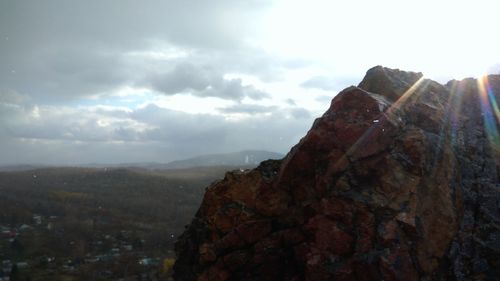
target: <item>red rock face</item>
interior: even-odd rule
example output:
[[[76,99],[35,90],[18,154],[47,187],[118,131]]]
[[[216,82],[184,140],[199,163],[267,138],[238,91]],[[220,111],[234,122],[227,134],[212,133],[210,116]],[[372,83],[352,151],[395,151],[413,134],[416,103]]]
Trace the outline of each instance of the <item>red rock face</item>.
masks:
[[[480,88],[475,80],[454,81],[445,86],[421,78],[422,74],[376,67],[369,71],[358,87],[347,88],[334,98],[328,111],[315,121],[311,129],[283,160],[266,161],[252,171],[227,173],[225,179],[209,187],[199,211],[176,245],[178,259],[175,268],[175,280],[472,280],[493,280],[500,275],[500,189],[497,176],[499,157],[495,143],[485,126],[488,117],[484,113],[485,101],[480,100]],[[490,88],[497,100],[500,93],[500,77],[489,76]]]

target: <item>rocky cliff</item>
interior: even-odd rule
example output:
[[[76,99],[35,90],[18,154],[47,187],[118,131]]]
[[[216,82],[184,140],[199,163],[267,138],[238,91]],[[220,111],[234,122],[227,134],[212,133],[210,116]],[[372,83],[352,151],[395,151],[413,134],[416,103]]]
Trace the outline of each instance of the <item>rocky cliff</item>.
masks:
[[[178,259],[175,265],[175,280],[498,280],[500,273],[500,187],[498,178],[500,161],[499,119],[500,75],[491,75],[478,80],[451,81],[445,85],[423,78],[422,73],[406,72],[377,66],[369,70],[361,83],[343,90],[332,100],[330,108],[316,120],[307,135],[280,161],[265,161],[252,171],[227,173],[224,179],[208,187],[199,211],[176,245]]]

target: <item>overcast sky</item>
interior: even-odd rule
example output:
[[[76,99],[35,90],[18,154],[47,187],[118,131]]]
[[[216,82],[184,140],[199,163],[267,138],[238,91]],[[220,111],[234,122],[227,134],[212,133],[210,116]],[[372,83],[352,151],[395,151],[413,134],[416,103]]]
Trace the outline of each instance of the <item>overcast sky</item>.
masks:
[[[500,71],[499,7],[494,1],[342,1],[317,0],[299,1],[177,0],[173,1],[91,0],[79,1],[57,0],[0,0],[0,165],[25,163],[56,164],[145,162],[167,162],[196,155],[252,149],[261,149],[285,153],[307,132],[315,117],[321,115],[337,92],[360,81],[368,68],[378,65],[423,72],[427,77],[440,81]]]

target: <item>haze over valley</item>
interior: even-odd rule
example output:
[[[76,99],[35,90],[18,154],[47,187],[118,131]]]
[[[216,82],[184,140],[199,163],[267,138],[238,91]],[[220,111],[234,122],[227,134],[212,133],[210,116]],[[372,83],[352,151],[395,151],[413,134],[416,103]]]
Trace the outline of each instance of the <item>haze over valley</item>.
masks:
[[[289,280],[496,280],[500,274],[500,211],[500,109],[500,38],[497,34],[499,4],[494,1],[437,1],[219,0],[78,0],[0,0],[0,281],[122,281]]]

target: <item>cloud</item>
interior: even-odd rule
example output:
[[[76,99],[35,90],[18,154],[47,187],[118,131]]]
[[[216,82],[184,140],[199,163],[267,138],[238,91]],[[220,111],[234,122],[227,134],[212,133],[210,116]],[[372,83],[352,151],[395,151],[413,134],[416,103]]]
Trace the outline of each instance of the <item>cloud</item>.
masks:
[[[180,6],[178,1],[124,0],[119,2],[93,0],[71,3],[63,0],[33,1],[0,1],[0,124],[0,163],[23,162],[70,163],[100,162],[159,161],[163,162],[204,153],[232,151],[250,148],[286,152],[304,133],[311,121],[306,112],[296,109],[275,107],[270,104],[272,96],[261,85],[271,81],[282,81],[285,70],[305,67],[311,62],[290,58],[282,58],[250,43],[259,31],[254,24],[273,4],[267,1],[235,1],[227,0],[203,1],[185,0]],[[183,95],[189,95],[203,103],[203,97],[215,97],[238,104],[220,109],[220,114],[192,114],[164,108],[154,104],[159,95]],[[127,104],[117,95],[120,89],[143,89],[147,98],[130,97],[133,102]],[[235,73],[256,77],[256,84],[249,84],[246,80],[226,78]],[[236,120],[226,117],[234,113],[244,113],[249,116]],[[244,104],[249,100],[259,100],[269,105],[261,106]]]
[[[270,111],[266,114],[254,114],[241,119],[228,119],[221,115],[207,114],[193,114],[162,108],[152,104],[135,111],[129,116],[138,122],[150,125],[153,129],[147,130],[145,135],[147,140],[159,143],[168,148],[162,153],[174,158],[180,158],[213,152],[236,151],[251,148],[282,152],[284,153],[302,137],[310,126],[313,118],[304,114],[305,110],[295,115],[290,113],[288,109],[277,109]],[[266,108],[255,107],[251,105],[235,105],[230,111],[237,112],[266,111]]]
[[[153,104],[132,110],[109,107],[79,107],[36,105],[28,103],[20,104],[0,103],[0,130],[2,137],[0,141],[0,153],[4,156],[0,160],[0,164],[8,164],[26,162],[32,163],[71,164],[90,162],[112,163],[140,161],[152,161],[165,162],[206,153],[236,151],[246,149],[264,149],[272,151],[285,152],[302,137],[312,122],[312,118],[308,117],[304,110],[296,110],[260,107],[252,105],[236,105],[225,110],[232,112],[268,112],[264,114],[251,114],[244,118],[235,120],[214,114],[192,114],[160,107]],[[11,153],[12,148],[17,150],[16,156]]]
[[[219,81],[211,87],[206,90],[194,94],[201,97],[218,97],[224,99],[228,99],[241,100],[246,97],[255,100],[259,100],[270,97],[270,95],[263,91],[259,90],[254,87],[250,85],[242,85],[242,79],[232,79],[228,80],[224,79]]]
[[[324,95],[320,95],[315,98],[316,101],[320,103],[325,104],[330,103],[333,98],[333,96]]]
[[[158,74],[145,83],[148,84],[154,89],[168,95],[172,95],[182,93],[189,93],[195,96],[202,97],[216,97],[224,99],[237,100],[241,100],[246,97],[257,100],[269,97],[267,93],[254,88],[253,86],[243,85],[241,79],[224,79],[222,74],[210,67],[204,67],[196,66],[190,63],[184,62],[177,65],[170,71],[164,74]]]
[[[286,116],[290,117],[294,119],[306,119],[311,120],[312,117],[310,112],[307,109],[298,107],[286,108],[280,108],[276,106],[268,106],[253,104],[244,104],[240,103],[234,105],[217,109],[221,112],[227,114],[244,114],[248,115],[269,114],[279,114],[286,117]]]
[[[286,99],[285,101],[288,105],[295,106],[296,104],[295,100],[294,100],[290,98]]]
[[[29,100],[29,97],[22,95],[15,91],[11,89],[0,89],[0,104],[18,104],[23,103]]]
[[[315,76],[300,84],[301,87],[306,88],[311,88],[324,90],[326,91],[337,90],[339,85],[336,81],[331,79],[324,76]]]
[[[307,110],[304,108],[293,108],[291,111],[292,116],[297,119],[310,119],[311,117],[311,113]]]
[[[130,67],[122,60],[120,54],[112,52],[108,53],[90,46],[87,49],[83,47],[50,48],[40,43],[40,49],[36,49],[26,53],[13,51],[2,54],[2,47],[0,47],[0,58],[4,63],[0,64],[0,85],[23,93],[40,102],[49,103],[56,102],[60,103],[80,97],[91,96],[129,84],[133,81],[134,74],[129,71]],[[37,45],[39,43],[33,42],[31,44]]]
[[[222,78],[213,74],[207,69],[198,68],[189,63],[183,63],[178,65],[171,71],[155,78],[152,82],[152,87],[168,95],[176,94],[186,90],[204,91],[215,81],[219,82]]]
[[[149,76],[171,65],[170,61],[157,65],[139,58],[131,59],[128,53],[146,53],[167,45],[181,51],[189,50],[190,55],[185,61],[197,64],[197,60],[202,60],[204,65],[213,65],[217,71],[214,75],[219,76],[232,69],[258,70],[270,77],[274,63],[268,55],[248,47],[243,34],[250,35],[254,18],[271,6],[265,1],[255,1],[240,3],[225,0],[209,1],[184,1],[181,6],[177,1],[140,1],[125,0],[118,3],[93,0],[72,4],[59,0],[50,0],[43,3],[35,1],[2,1],[0,7],[0,86],[28,94],[40,102],[48,103],[59,102],[101,94],[122,86],[136,84],[141,76]],[[264,94],[254,89],[239,86],[237,81],[222,81],[220,89],[225,97],[229,97],[228,90],[235,86],[238,95],[260,98]],[[198,96],[212,96],[219,95],[218,91],[198,91]]]
[[[337,92],[351,85],[356,85],[360,78],[361,77],[347,76],[338,76],[334,77],[320,76],[314,76],[300,84],[300,87],[307,89],[316,89],[326,91],[333,91]]]
[[[241,34],[250,32],[251,27],[250,20],[260,13],[266,10],[272,4],[265,1],[252,1],[238,2],[226,0],[206,1],[187,0],[180,5],[178,1],[170,0],[163,1],[149,0],[139,2],[132,0],[123,0],[119,3],[94,0],[76,3],[71,3],[61,0],[49,0],[42,3],[35,1],[21,1],[3,2],[0,14],[2,23],[9,23],[1,28],[2,32],[12,40],[21,43],[27,43],[33,40],[57,43],[64,41],[68,43],[77,42],[96,42],[116,48],[135,46],[139,46],[152,38],[163,38],[180,45],[210,48],[210,47],[231,49],[241,44]],[[32,47],[22,44],[25,49]]]
[[[252,114],[271,113],[277,110],[277,106],[267,106],[252,104],[236,104],[231,106],[223,108],[219,108],[218,110],[223,113],[228,113],[230,114],[235,113]]]
[[[143,139],[142,132],[149,127],[147,124],[140,123],[130,118],[128,112],[122,109],[112,109],[84,107],[77,107],[46,105],[37,105],[28,100],[16,103],[8,103],[0,101],[0,130],[4,132],[4,136],[16,139],[47,140],[48,141],[60,140],[83,142],[133,141],[137,141]]]

